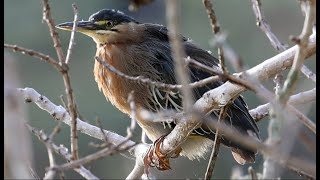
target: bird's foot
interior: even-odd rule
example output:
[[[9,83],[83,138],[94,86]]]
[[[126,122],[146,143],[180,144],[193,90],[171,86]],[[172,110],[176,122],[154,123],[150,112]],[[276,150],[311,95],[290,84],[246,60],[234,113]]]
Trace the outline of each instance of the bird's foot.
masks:
[[[145,172],[148,176],[149,172],[149,167],[155,167],[159,170],[163,171],[166,170],[171,169],[170,165],[169,158],[166,154],[162,154],[159,149],[161,144],[166,136],[162,136],[154,142],[152,146],[151,145],[148,151],[144,158],[145,170]],[[174,158],[178,157],[182,149],[180,147],[175,150],[174,154],[175,155],[170,158]]]

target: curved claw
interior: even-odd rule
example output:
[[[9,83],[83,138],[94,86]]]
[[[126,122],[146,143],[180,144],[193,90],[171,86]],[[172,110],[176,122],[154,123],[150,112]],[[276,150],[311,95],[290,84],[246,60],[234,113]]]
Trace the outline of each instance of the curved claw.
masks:
[[[169,159],[167,155],[161,153],[159,149],[160,149],[160,146],[164,139],[166,135],[162,136],[154,142],[152,146],[150,146],[149,150],[148,150],[146,155],[144,156],[145,172],[148,177],[150,167],[155,167],[159,170],[163,171],[166,170],[171,169]],[[181,151],[181,148],[179,148],[176,152],[175,158],[176,157],[178,156],[180,151]]]
[[[166,136],[162,136],[154,142],[155,150],[154,148],[154,153],[157,155],[159,163],[157,167],[157,169],[162,170],[162,171],[165,170],[171,169],[169,159],[166,155],[162,154],[159,149],[161,144],[163,141],[165,137]]]

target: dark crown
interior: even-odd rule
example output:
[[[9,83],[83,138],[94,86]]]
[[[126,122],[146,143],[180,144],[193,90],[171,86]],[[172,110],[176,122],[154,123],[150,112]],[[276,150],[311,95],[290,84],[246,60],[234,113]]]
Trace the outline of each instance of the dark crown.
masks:
[[[95,21],[110,20],[115,21],[119,23],[127,23],[131,22],[140,23],[131,17],[129,16],[128,16],[122,12],[118,10],[110,9],[103,9],[93,14],[89,17],[89,21]]]

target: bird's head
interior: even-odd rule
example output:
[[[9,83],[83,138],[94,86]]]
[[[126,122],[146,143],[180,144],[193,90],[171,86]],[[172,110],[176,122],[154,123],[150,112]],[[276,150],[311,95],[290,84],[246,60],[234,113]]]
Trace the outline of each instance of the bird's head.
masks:
[[[100,45],[103,44],[107,44],[124,43],[128,41],[135,41],[136,36],[140,29],[139,22],[132,18],[119,11],[111,9],[103,9],[93,14],[89,17],[88,21],[80,21],[77,23],[77,27],[76,31],[84,34],[93,38],[96,43]],[[60,29],[65,30],[72,31],[73,26],[73,22],[66,22],[57,25],[56,27]]]

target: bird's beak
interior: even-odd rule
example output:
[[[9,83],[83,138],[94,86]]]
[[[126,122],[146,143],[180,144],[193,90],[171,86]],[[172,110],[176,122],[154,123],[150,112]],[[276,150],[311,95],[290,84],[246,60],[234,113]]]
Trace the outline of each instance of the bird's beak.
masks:
[[[77,27],[76,31],[79,32],[86,32],[90,31],[99,30],[103,28],[103,26],[101,26],[90,21],[80,21],[77,23]],[[63,23],[56,25],[56,27],[63,30],[72,31],[73,26],[73,22],[67,22]]]

